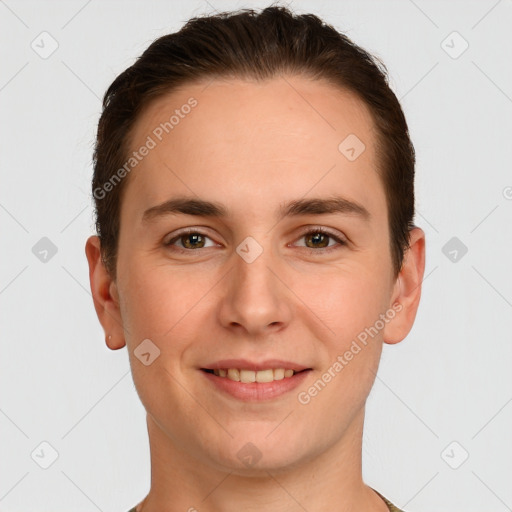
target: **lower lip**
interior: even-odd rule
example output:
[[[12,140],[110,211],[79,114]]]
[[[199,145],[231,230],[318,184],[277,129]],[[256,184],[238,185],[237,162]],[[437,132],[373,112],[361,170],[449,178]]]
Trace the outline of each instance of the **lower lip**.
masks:
[[[234,381],[226,377],[220,377],[210,373],[200,370],[203,375],[214,385],[220,390],[242,401],[263,401],[272,399],[291,391],[300,385],[312,370],[305,370],[292,376],[266,383],[245,383]]]

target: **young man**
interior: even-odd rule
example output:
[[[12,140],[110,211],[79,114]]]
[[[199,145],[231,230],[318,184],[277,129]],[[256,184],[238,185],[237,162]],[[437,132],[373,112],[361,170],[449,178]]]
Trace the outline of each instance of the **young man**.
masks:
[[[425,259],[425,233],[414,225],[414,154],[403,113],[379,66],[369,55],[315,16],[295,16],[283,7],[269,7],[258,14],[249,10],[190,20],[180,32],[156,40],[133,66],[120,75],[108,89],[98,130],[93,184],[98,236],[89,237],[86,246],[94,304],[111,350],[127,346],[135,385],[146,411],[151,453],[151,490],[133,512],[173,511],[306,510],[373,511],[399,510],[363,482],[361,467],[364,408],[377,371],[383,343],[396,343],[404,339],[413,325],[420,298]]]

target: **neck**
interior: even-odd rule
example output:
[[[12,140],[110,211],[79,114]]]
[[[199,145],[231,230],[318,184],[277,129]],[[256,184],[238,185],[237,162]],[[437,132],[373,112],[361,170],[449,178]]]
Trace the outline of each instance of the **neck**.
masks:
[[[249,475],[239,471],[224,470],[205,463],[176,445],[148,415],[147,420],[151,454],[151,488],[149,494],[137,508],[137,512],[177,511],[202,512],[256,512],[264,508],[266,512],[281,512],[293,510],[305,510],[312,512],[327,510],[343,511],[364,510],[375,512],[388,512],[387,506],[377,494],[363,482],[361,469],[362,435],[364,416],[363,407],[341,439],[335,444],[305,461],[276,470],[260,469]]]

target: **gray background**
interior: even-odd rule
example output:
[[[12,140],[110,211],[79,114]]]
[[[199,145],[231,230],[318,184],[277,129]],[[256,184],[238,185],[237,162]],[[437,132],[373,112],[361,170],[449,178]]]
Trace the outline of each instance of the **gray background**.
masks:
[[[511,374],[512,242],[509,230],[512,218],[511,128],[512,124],[512,1],[294,1],[287,4],[298,13],[313,12],[383,59],[389,70],[391,86],[403,104],[417,152],[417,223],[426,231],[427,255],[422,298],[416,322],[406,341],[385,348],[376,383],[368,401],[363,458],[364,480],[409,512],[476,511],[500,512],[512,509],[512,378]],[[221,10],[267,6],[269,2],[247,1],[141,2],[86,0],[39,2],[0,0],[0,56],[1,159],[0,220],[3,247],[0,268],[1,355],[0,360],[0,511],[126,511],[144,497],[150,486],[150,463],[144,410],[133,387],[126,350],[109,351],[91,301],[84,245],[93,228],[90,187],[92,147],[103,94],[108,85],[157,37],[179,29],[189,17]]]

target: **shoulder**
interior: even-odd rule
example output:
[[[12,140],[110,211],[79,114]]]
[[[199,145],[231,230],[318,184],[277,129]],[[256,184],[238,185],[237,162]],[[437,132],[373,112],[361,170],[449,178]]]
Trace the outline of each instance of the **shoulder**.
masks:
[[[383,500],[386,504],[387,505],[390,512],[405,512],[397,507],[385,497],[375,489],[373,489]]]
[[[383,500],[386,504],[387,505],[390,512],[405,512],[397,507],[392,503],[385,497],[380,493],[377,490],[373,489]],[[129,512],[136,512],[136,506],[133,507],[133,508],[128,511]]]

